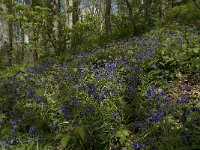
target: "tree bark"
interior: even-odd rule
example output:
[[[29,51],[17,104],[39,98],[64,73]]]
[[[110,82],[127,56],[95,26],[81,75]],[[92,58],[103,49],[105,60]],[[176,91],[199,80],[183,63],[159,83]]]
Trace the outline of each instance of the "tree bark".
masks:
[[[2,1],[1,6],[3,10],[2,19],[3,36],[3,53],[4,53],[6,57],[5,58],[5,62],[6,64],[11,66],[12,64],[12,46],[11,42],[12,38],[10,34],[11,31],[10,26],[6,17],[6,15],[8,11],[7,7]]]
[[[165,10],[166,12],[165,7],[166,7],[165,4],[165,0],[160,0],[159,3],[159,7],[160,17],[161,19],[165,19],[166,17],[166,13]]]
[[[106,33],[107,35],[111,34],[111,20],[110,16],[111,8],[111,0],[106,0],[106,5],[105,20],[105,27]]]
[[[136,29],[136,27],[135,22],[133,16],[133,10],[130,2],[128,1],[130,0],[126,0],[126,4],[128,9],[129,17],[131,25],[131,26],[134,32]]]

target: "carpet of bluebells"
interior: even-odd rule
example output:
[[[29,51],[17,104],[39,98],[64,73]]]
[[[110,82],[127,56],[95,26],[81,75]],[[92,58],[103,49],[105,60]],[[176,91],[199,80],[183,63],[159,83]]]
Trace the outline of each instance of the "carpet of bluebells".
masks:
[[[33,149],[49,150],[60,149],[78,150],[82,149],[91,150],[115,150],[164,149],[168,150],[175,149],[179,150],[200,149],[200,89],[196,88],[198,94],[191,94],[193,90],[193,86],[197,87],[200,80],[200,33],[196,28],[182,27],[154,30],[146,34],[126,39],[108,44],[102,47],[96,48],[89,52],[81,52],[71,56],[67,61],[60,61],[52,58],[46,59],[39,63],[24,69],[19,70],[11,76],[5,76],[0,79],[0,149],[22,150]],[[193,85],[188,80],[181,84],[178,83],[179,76],[187,76],[196,81]]]

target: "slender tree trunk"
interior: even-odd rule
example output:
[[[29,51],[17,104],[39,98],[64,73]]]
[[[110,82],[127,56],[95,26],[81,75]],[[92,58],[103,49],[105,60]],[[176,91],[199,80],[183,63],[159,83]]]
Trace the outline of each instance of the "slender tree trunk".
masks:
[[[64,0],[64,4],[65,16],[65,28],[66,30],[71,29],[72,29],[73,25],[73,14],[71,10],[69,9],[73,7],[73,0]],[[70,37],[65,37],[66,41],[66,48],[69,48],[69,50],[72,46],[71,41],[72,40],[68,38]]]
[[[106,33],[107,35],[111,34],[111,20],[110,16],[111,8],[111,0],[106,0],[106,5],[105,20],[105,27]]]
[[[2,53],[4,53],[6,57],[5,60],[6,58],[5,63],[8,65],[13,65],[11,64],[12,62],[11,63],[12,56],[12,47],[11,42],[12,38],[10,34],[11,29],[10,28],[9,24],[7,20],[6,15],[8,11],[8,10],[5,4],[4,5],[2,1],[1,6],[3,10],[2,19],[3,36],[3,48],[4,52]]]
[[[149,20],[149,19],[151,16],[151,12],[152,0],[146,0],[146,4],[145,13],[145,17],[148,22]]]
[[[128,9],[130,22],[131,24],[131,26],[134,32],[136,30],[136,26],[133,16],[133,12],[131,4],[129,1],[130,0],[126,0],[126,4]]]
[[[104,18],[105,12],[105,1],[104,0],[100,0],[100,5],[99,3],[100,7],[100,17],[101,21],[99,22],[101,22],[100,27],[100,31],[102,31],[102,33],[104,29],[105,19],[104,20],[105,16]]]
[[[125,2],[126,4],[125,0],[119,0],[119,12],[120,10],[119,15],[120,13],[123,17],[125,14]]]
[[[53,11],[55,19],[53,23],[54,27],[53,26],[55,40],[58,41],[59,39],[59,27],[58,16],[57,16],[59,12],[59,1],[57,0],[53,0],[53,5],[52,3],[53,7]]]
[[[77,21],[78,23],[79,19],[79,4],[78,0],[74,0],[73,5],[73,10],[74,8],[73,15],[73,24],[76,24]]]
[[[166,12],[165,7],[166,7],[165,4],[165,0],[159,0],[159,7],[160,17],[161,19],[165,19],[166,17],[166,13],[165,10]]]

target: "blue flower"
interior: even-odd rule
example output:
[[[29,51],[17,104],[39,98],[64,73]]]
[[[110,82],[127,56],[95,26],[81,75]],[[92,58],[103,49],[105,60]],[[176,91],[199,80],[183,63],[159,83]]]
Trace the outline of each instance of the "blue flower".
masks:
[[[7,144],[7,142],[5,140],[1,142],[0,145],[1,146],[6,146]]]
[[[164,104],[170,101],[170,100],[169,96],[166,96],[165,98],[164,96],[163,103]]]
[[[190,91],[190,87],[187,85],[183,85],[182,88],[184,91]]]
[[[57,129],[57,125],[55,123],[51,123],[50,126],[50,128],[55,129]]]
[[[141,148],[142,148],[142,144],[137,142],[134,142],[133,145],[134,149],[137,150]]]
[[[33,88],[28,88],[28,92],[27,96],[31,98],[34,96],[35,92]]]
[[[119,113],[117,112],[115,112],[112,114],[113,118],[117,119],[119,117]]]
[[[35,126],[30,126],[29,129],[29,133],[35,132],[36,130]]]
[[[78,121],[76,120],[75,119],[72,123],[72,127],[74,127],[78,125]]]
[[[70,102],[71,107],[72,106],[75,106],[80,104],[80,101],[76,99],[72,99]]]
[[[156,88],[157,87],[153,86],[149,88],[146,93],[146,99],[149,100],[150,100],[152,95],[156,93]]]
[[[18,142],[18,140],[14,138],[10,140],[10,144],[12,145]]]
[[[88,84],[88,94],[90,95],[95,93],[96,91],[95,85],[92,83],[90,84]]]
[[[153,68],[157,68],[156,64],[152,64],[151,67]]]
[[[185,94],[181,94],[180,97],[181,95],[181,100],[184,102],[188,102],[189,100],[189,96]]]

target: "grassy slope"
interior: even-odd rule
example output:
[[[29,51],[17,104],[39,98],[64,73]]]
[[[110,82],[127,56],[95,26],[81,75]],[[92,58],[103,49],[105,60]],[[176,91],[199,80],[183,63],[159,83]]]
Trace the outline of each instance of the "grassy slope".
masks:
[[[160,109],[162,108],[162,101],[158,103],[154,101],[150,103],[145,101],[148,88],[154,85],[157,88],[151,91],[151,99],[154,99],[153,95],[159,94],[160,91],[165,90],[168,95],[162,95],[162,98],[171,97],[170,99],[175,101],[182,94],[186,94],[190,95],[191,103],[184,105],[184,109],[177,110],[177,115],[183,116],[185,109],[190,109],[199,107],[197,102],[199,90],[199,85],[193,81],[199,78],[198,71],[198,58],[194,60],[192,65],[188,59],[194,56],[193,54],[199,54],[199,45],[198,40],[199,36],[195,29],[190,31],[188,27],[178,26],[175,25],[170,27],[153,30],[149,33],[139,36],[108,44],[105,47],[94,49],[90,52],[70,56],[67,60],[61,62],[57,60],[52,61],[44,60],[33,68],[26,70],[27,66],[18,67],[1,73],[0,78],[6,78],[11,76],[20,70],[25,71],[25,74],[20,74],[13,78],[7,78],[12,81],[11,85],[22,81],[26,85],[19,93],[26,93],[30,87],[36,88],[36,95],[46,97],[50,113],[59,112],[58,108],[69,101],[64,99],[69,99],[75,95],[86,105],[88,102],[96,108],[100,108],[99,112],[102,116],[103,122],[98,122],[98,115],[94,117],[91,122],[92,131],[96,134],[93,138],[99,138],[100,143],[96,143],[101,145],[101,138],[106,141],[106,136],[99,134],[95,128],[98,128],[101,123],[106,122],[109,126],[113,120],[108,116],[114,111],[118,111],[119,115],[124,115],[128,117],[126,121],[122,119],[117,120],[113,127],[120,136],[111,136],[111,148],[116,147],[114,140],[118,138],[125,138],[125,141],[118,141],[118,147],[131,147],[133,141],[135,147],[143,147],[144,145],[149,148],[155,145],[161,149],[168,145],[171,150],[174,145],[177,149],[184,147],[184,142],[177,141],[178,145],[172,142],[172,147],[167,143],[172,141],[166,139],[170,137],[171,132],[178,132],[174,136],[178,138],[185,130],[192,134],[190,127],[185,127],[186,121],[182,120],[173,125],[173,119],[174,115],[169,112],[163,116],[163,120],[160,125],[151,115],[158,112],[153,105],[159,105]],[[77,86],[83,86],[86,91],[87,87],[84,82],[89,83],[95,83],[96,89],[101,90],[108,85],[106,83],[115,84],[116,76],[126,80],[117,85],[117,90],[122,93],[116,96],[112,96],[107,99],[113,100],[113,104],[107,103],[101,107],[97,104],[90,101],[85,101],[85,99],[94,100],[86,93],[75,93],[68,88],[74,89]],[[40,113],[35,115],[37,119],[43,114],[47,116],[47,124],[52,121],[50,116],[40,104],[30,102],[31,98],[26,96],[26,94],[22,94],[19,98],[23,98],[29,100],[21,103],[22,105],[29,104],[33,105]],[[94,77],[98,74],[98,70],[105,71],[108,64],[112,66],[113,63],[116,64],[117,75],[114,75],[110,72],[102,75],[103,80],[99,81]],[[32,145],[26,143],[26,139],[34,134],[28,133],[23,136],[15,137],[22,140],[25,146],[19,145],[13,146],[14,149],[21,147],[28,147]],[[143,131],[135,126],[138,122],[147,125],[151,129]],[[8,126],[7,134],[3,133],[8,141],[13,136]],[[167,127],[167,122],[176,128],[176,126],[182,126],[181,130],[173,130]],[[134,85],[138,81],[128,78],[132,76],[135,78],[140,78],[142,85]],[[145,145],[149,141],[144,138],[146,136],[153,141],[156,136],[159,140]],[[42,126],[43,123],[39,122],[35,124],[40,130],[46,130]],[[32,120],[27,120],[24,130],[32,123]],[[54,102],[51,96],[56,96],[60,102]],[[113,107],[106,110],[102,108],[109,104]],[[79,121],[88,125],[88,121],[80,118]],[[21,79],[27,76],[31,77],[31,82],[23,79]],[[190,90],[183,90],[182,88],[186,83]],[[193,146],[198,146],[198,140],[193,138],[194,142]],[[109,81],[107,77],[112,74],[114,80]],[[165,135],[161,138],[158,133],[165,131]],[[27,107],[23,106],[22,110],[30,109],[31,107],[27,105]],[[5,120],[6,125],[11,127],[9,120]],[[20,103],[13,105],[20,110]],[[111,131],[110,127],[105,127],[102,131],[106,130]],[[66,90],[70,96],[64,94],[62,89]],[[180,59],[177,59],[176,54],[181,54]],[[64,118],[55,121],[62,123]],[[124,104],[117,100],[123,98]],[[189,116],[191,123],[188,125],[193,125],[191,116]],[[91,146],[95,145],[95,141],[91,141]],[[0,100],[10,99],[5,96]],[[126,137],[123,136],[124,134],[130,130]],[[132,87],[136,94],[132,95]],[[81,74],[84,69],[87,74]],[[58,132],[63,133],[61,127]],[[197,133],[194,138],[200,137]],[[73,114],[79,113],[77,109]],[[145,123],[147,118],[151,121]],[[42,82],[48,83],[42,86]],[[163,83],[167,83],[167,86],[163,86]],[[121,124],[119,129],[117,123]],[[106,89],[113,90],[113,87]],[[179,38],[183,41],[179,43]],[[4,136],[0,137],[4,141]],[[74,148],[72,143],[70,148]],[[120,112],[121,107],[124,111]],[[189,57],[188,53],[193,55]],[[190,77],[192,79],[186,82]],[[66,80],[65,84],[61,83]],[[194,124],[198,127],[198,123]],[[87,149],[86,145],[82,145]],[[137,67],[141,68],[138,71]],[[128,126],[123,128],[123,125]],[[136,129],[140,131],[135,132]],[[119,104],[124,106],[120,107]],[[165,121],[166,124],[162,125]],[[96,67],[97,69],[91,69]],[[3,104],[2,107],[7,104]],[[0,112],[3,114],[6,112]],[[191,148],[190,146],[185,148]],[[32,146],[35,147],[34,143]]]

